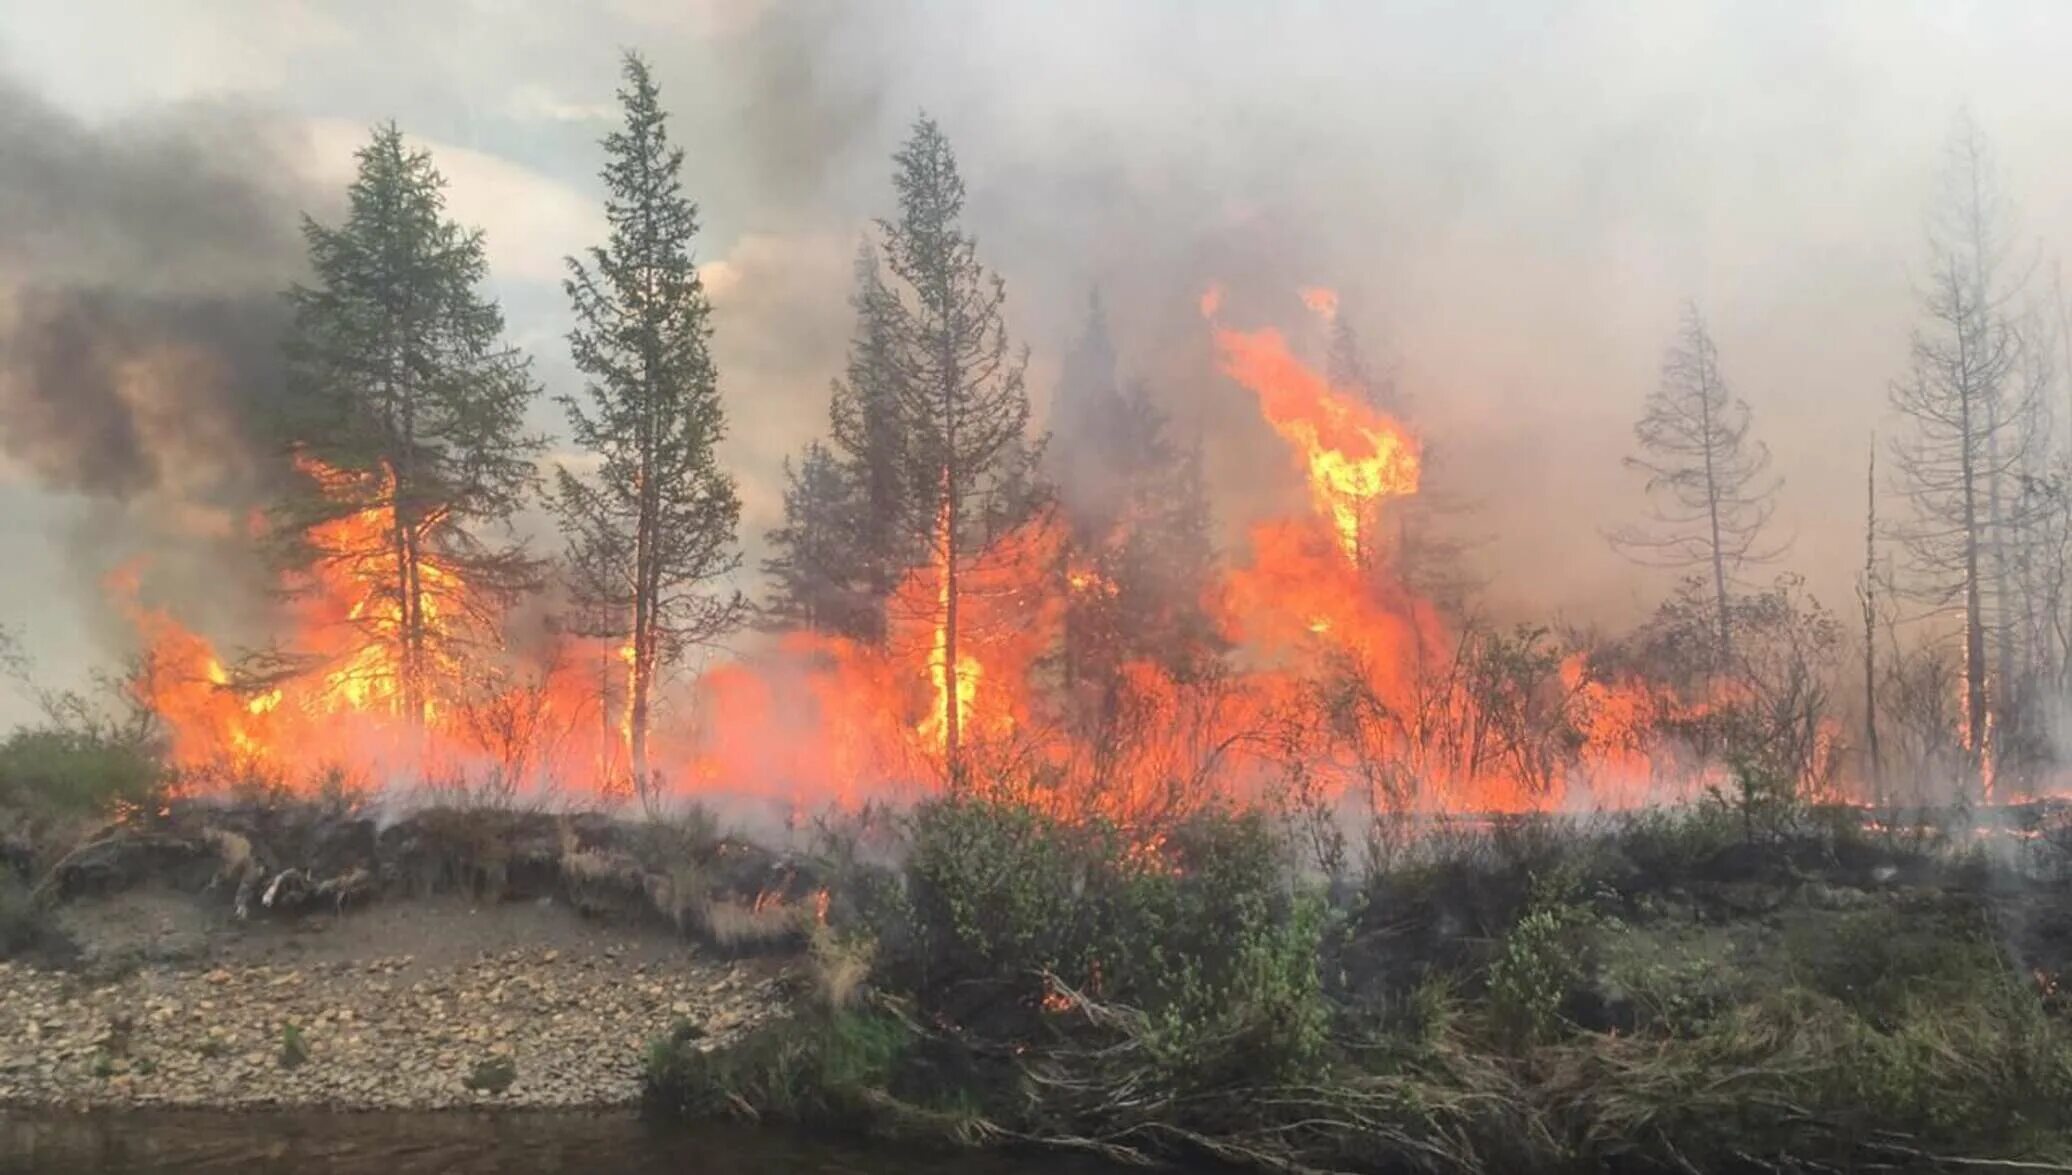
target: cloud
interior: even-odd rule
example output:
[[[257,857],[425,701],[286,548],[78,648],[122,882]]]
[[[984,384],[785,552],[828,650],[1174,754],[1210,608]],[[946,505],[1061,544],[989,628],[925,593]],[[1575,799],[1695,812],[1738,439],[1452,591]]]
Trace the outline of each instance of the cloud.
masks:
[[[434,165],[447,180],[447,213],[461,225],[483,230],[493,280],[558,284],[566,272],[564,259],[603,241],[606,230],[600,199],[558,179],[495,154],[411,135],[403,128],[411,143],[431,153]],[[318,184],[341,192],[351,181],[357,167],[355,153],[367,142],[370,132],[366,126],[335,119],[315,119],[306,124],[307,147],[303,165]]]
[[[608,122],[616,119],[620,112],[617,103],[609,101],[580,102],[571,100],[536,82],[525,82],[512,89],[506,107],[512,116],[521,120],[534,121],[581,123]]]

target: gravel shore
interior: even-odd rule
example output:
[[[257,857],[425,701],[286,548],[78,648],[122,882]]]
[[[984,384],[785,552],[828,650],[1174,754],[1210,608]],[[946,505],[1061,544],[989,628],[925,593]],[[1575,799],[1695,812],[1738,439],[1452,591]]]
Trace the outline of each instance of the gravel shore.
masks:
[[[261,951],[212,951],[198,960],[146,964],[113,977],[0,962],[0,1105],[231,1107],[300,1106],[365,1109],[418,1109],[472,1106],[593,1107],[637,1102],[645,1046],[658,1033],[696,1030],[703,1042],[719,1045],[782,1007],[773,967],[699,959],[682,948],[657,949],[651,942],[599,943],[594,935],[570,942],[467,950],[477,943],[435,924],[409,938],[425,955],[374,955],[355,940],[350,958],[326,958],[333,950]],[[378,930],[330,937],[380,940]]]

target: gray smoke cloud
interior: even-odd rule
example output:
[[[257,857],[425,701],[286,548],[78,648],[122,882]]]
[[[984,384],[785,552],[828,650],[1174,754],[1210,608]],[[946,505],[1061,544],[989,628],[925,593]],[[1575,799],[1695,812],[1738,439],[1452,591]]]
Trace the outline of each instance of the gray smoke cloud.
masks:
[[[266,578],[245,523],[280,466],[275,452],[254,434],[255,409],[278,387],[284,310],[279,291],[302,271],[297,215],[304,204],[289,129],[276,117],[242,107],[192,102],[106,123],[90,123],[60,111],[16,81],[0,76],[0,475],[44,531],[42,591],[11,603],[10,616],[39,649],[48,681],[63,685],[132,644],[133,635],[98,585],[117,566],[135,568],[147,600],[174,601],[194,622],[258,638]],[[101,647],[91,653],[71,646],[66,633],[77,632]]]
[[[1862,455],[1873,427],[1890,434],[1885,385],[1903,369],[1930,180],[1953,112],[1968,104],[1998,143],[2025,237],[2049,238],[2072,216],[2071,113],[2058,80],[2072,9],[2045,3],[1918,9],[1704,3],[1646,6],[1578,0],[1482,6],[1008,0],[984,5],[803,0],[294,4],[229,0],[203,16],[110,0],[84,0],[0,22],[0,53],[33,68],[36,92],[0,92],[0,288],[8,321],[22,320],[26,285],[45,289],[39,323],[118,317],[95,397],[53,391],[64,380],[5,390],[9,455],[60,483],[148,497],[185,463],[147,460],[167,433],[207,439],[244,392],[201,393],[191,418],[139,410],[117,376],[182,323],[238,386],[266,381],[243,330],[215,342],[197,297],[260,312],[301,263],[294,212],[336,199],[350,161],[339,159],[312,196],[274,156],[287,126],[397,119],[409,134],[511,163],[594,209],[599,136],[610,128],[618,51],[634,46],[653,60],[702,212],[730,434],[724,456],[742,481],[750,559],[778,509],[779,460],[826,427],[827,380],[841,369],[854,242],[894,208],[889,158],[918,110],[932,112],[959,150],[982,257],[1007,279],[1014,334],[1032,347],[1031,388],[1047,401],[1093,286],[1102,289],[1122,369],[1204,436],[1229,540],[1241,544],[1245,519],[1301,506],[1301,489],[1247,394],[1220,376],[1196,297],[1220,281],[1232,325],[1281,325],[1314,357],[1326,332],[1296,296],[1303,285],[1333,286],[1374,359],[1392,360],[1451,491],[1472,500],[1492,612],[1630,623],[1669,586],[1611,553],[1601,532],[1640,515],[1639,484],[1618,462],[1686,300],[1707,310],[1729,382],[1749,401],[1786,484],[1778,519],[1799,537],[1790,560],[1828,604],[1846,608],[1859,547]],[[560,290],[501,261],[530,223],[489,239],[499,293],[551,392],[573,390]],[[83,457],[55,462],[16,437],[19,418]],[[37,94],[142,114],[86,124]],[[129,37],[84,34],[119,11]],[[195,105],[194,95],[225,89],[240,105]],[[456,205],[471,177],[454,158]],[[476,208],[519,199],[475,192]]]
[[[68,116],[0,77],[0,411],[6,418],[0,449],[44,484],[60,490],[128,498],[159,492],[225,501],[250,474],[249,410],[277,381],[282,310],[276,291],[299,270],[296,218],[301,203],[284,166],[281,132],[256,114],[211,106],[176,110],[101,127]]]

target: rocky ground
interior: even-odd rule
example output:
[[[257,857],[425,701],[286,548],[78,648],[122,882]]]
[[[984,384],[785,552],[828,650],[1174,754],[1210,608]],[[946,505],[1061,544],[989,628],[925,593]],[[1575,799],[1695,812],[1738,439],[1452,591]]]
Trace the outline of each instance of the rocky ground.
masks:
[[[0,1104],[334,1107],[412,1109],[481,1105],[567,1107],[623,1104],[639,1099],[642,1057],[651,1038],[674,1031],[716,1046],[779,1010],[779,962],[722,962],[669,935],[596,925],[553,900],[475,906],[456,896],[395,903],[286,922],[242,924],[183,895],[143,890],[71,904],[64,918],[86,957],[64,970],[0,961]]]

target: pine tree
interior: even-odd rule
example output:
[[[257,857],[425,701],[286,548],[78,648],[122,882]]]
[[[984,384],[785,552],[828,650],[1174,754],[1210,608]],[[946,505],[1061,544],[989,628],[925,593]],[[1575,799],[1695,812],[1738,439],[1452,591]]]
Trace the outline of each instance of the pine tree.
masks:
[[[559,469],[554,502],[568,540],[570,590],[579,632],[626,642],[628,752],[637,788],[650,787],[648,738],[655,683],[690,647],[715,641],[740,623],[747,606],[739,593],[718,584],[741,564],[735,543],[740,507],[733,479],[716,464],[715,447],[724,434],[724,415],[709,349],[709,308],[692,255],[697,208],[681,191],[682,150],[672,146],[646,62],[629,53],[624,62],[624,127],[605,136],[608,244],[591,249],[588,261],[571,258],[565,286],[578,322],[570,337],[575,366],[589,377],[585,401],[561,396],[575,444],[596,462],[593,472]]]
[[[883,283],[877,250],[866,241],[859,248],[855,264],[856,287],[850,302],[858,317],[848,356],[846,378],[835,380],[830,411],[832,439],[858,497],[852,554],[855,578],[867,596],[868,609],[858,614],[858,638],[882,642],[885,634],[885,605],[914,558],[908,443],[897,361],[899,310],[897,298]]]
[[[1696,307],[1687,308],[1679,335],[1664,359],[1659,386],[1646,398],[1644,411],[1634,430],[1643,453],[1625,463],[1647,475],[1646,490],[1657,499],[1650,522],[1613,534],[1613,544],[1635,561],[1654,566],[1703,569],[1713,600],[1713,624],[1717,667],[1724,671],[1732,661],[1730,588],[1742,568],[1773,559],[1780,551],[1765,538],[1780,481],[1767,475],[1770,458],[1767,446],[1750,438],[1751,416],[1747,403],[1731,394],[1719,367],[1717,349]]]
[[[523,433],[523,413],[536,392],[525,356],[503,342],[499,306],[476,292],[487,271],[483,237],[444,218],[443,180],[424,151],[409,149],[397,127],[381,126],[360,152],[344,224],[332,229],[305,217],[304,230],[316,283],[290,289],[289,377],[278,426],[303,457],[306,478],[280,508],[276,528],[292,566],[340,570],[367,591],[346,621],[380,657],[356,657],[347,670],[354,693],[385,699],[412,723],[422,723],[470,659],[497,645],[502,607],[538,582],[539,564],[508,536],[508,520],[537,481],[534,460],[542,441]],[[502,542],[483,532],[502,528]]]
[[[902,419],[907,427],[910,502],[906,525],[941,577],[940,590],[927,601],[911,601],[936,627],[945,755],[953,778],[961,772],[961,717],[958,696],[961,582],[968,564],[983,554],[985,531],[1001,529],[1003,504],[1025,483],[1032,452],[1025,436],[1030,410],[1023,382],[1027,352],[1010,352],[1003,314],[1004,282],[977,261],[975,241],[959,226],[965,191],[950,144],[933,121],[923,114],[894,158],[899,217],[881,223],[887,264],[906,289],[894,305],[895,361]]]
[[[883,624],[882,601],[874,596],[868,582],[859,583],[858,564],[860,497],[837,456],[825,445],[816,440],[807,445],[796,465],[785,462],[784,523],[767,535],[773,554],[762,565],[772,582],[772,596],[764,611],[770,619],[786,627],[866,639]]]

